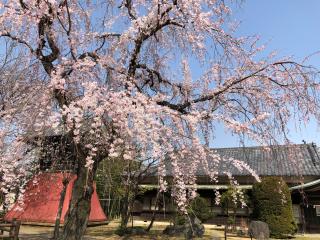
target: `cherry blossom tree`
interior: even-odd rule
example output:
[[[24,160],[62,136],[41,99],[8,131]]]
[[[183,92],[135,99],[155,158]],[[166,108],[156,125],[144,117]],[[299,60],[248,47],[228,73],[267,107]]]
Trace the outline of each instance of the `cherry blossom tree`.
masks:
[[[165,179],[165,160],[170,158],[174,179],[172,195],[181,211],[186,211],[186,203],[195,196],[196,169],[200,167],[206,170],[213,182],[217,182],[218,166],[225,161],[230,161],[241,170],[250,172],[257,177],[250,167],[235,159],[224,159],[210,150],[210,139],[215,138],[215,127],[218,122],[232,133],[246,136],[260,144],[266,145],[273,141],[287,141],[288,123],[292,117],[306,121],[313,115],[319,120],[319,108],[318,83],[313,68],[297,62],[290,58],[265,53],[257,37],[235,37],[236,23],[232,22],[231,9],[232,2],[219,0],[111,0],[107,1],[73,0],[0,0],[0,36],[17,44],[26,54],[29,76],[15,84],[24,86],[17,98],[1,110],[0,141],[3,149],[11,149],[9,154],[2,153],[0,170],[11,164],[16,164],[25,152],[28,136],[45,134],[47,128],[65,135],[72,144],[77,154],[76,170],[77,177],[61,239],[81,239],[86,228],[90,207],[93,179],[98,163],[108,156],[114,157],[124,150],[123,157],[128,160],[135,159],[135,147],[139,146],[141,157],[157,159],[160,187],[164,191],[167,185]],[[229,173],[224,173],[234,181]]]
[[[0,122],[1,128],[6,127],[4,122],[10,121],[7,113],[11,111],[12,116],[14,115],[14,111],[18,111],[18,107],[14,110],[13,106],[17,106],[24,103],[23,99],[25,95],[22,93],[29,91],[30,84],[26,84],[29,73],[24,57],[24,53],[17,48],[17,44],[9,40],[1,41],[2,50],[0,56],[0,114],[1,118]],[[15,199],[14,194],[19,190],[19,186],[23,185],[25,178],[31,175],[34,170],[34,151],[26,146],[17,143],[7,144],[13,137],[14,125],[10,125],[5,131],[1,131],[0,150],[0,193],[5,201],[2,203],[5,211],[10,204]]]

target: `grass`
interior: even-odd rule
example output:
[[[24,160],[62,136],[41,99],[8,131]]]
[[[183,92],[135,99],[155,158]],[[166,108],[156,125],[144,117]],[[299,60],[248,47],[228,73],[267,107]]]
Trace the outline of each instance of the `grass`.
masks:
[[[310,239],[315,240],[320,240],[320,236],[318,237],[317,237],[313,235],[308,235],[310,236],[306,235],[308,236],[298,236],[293,239],[296,240],[312,240]],[[319,235],[318,233],[317,235]]]
[[[162,234],[163,229],[170,223],[166,222],[155,222],[154,226],[149,234],[143,235],[128,236],[120,237],[114,233],[118,226],[119,222],[113,221],[107,225],[91,227],[88,228],[84,240],[118,240],[122,239],[127,240],[150,240],[148,239],[157,240],[184,240],[183,236],[175,237],[170,237]],[[49,227],[22,226],[20,232],[20,239],[25,240],[40,240],[49,239],[52,235],[53,228]],[[218,227],[214,225],[205,225],[205,234],[203,238],[196,238],[194,239],[213,240],[220,240],[224,239],[224,232],[222,227]],[[320,240],[320,234],[306,235],[304,236],[298,236],[292,239],[295,240]],[[228,240],[247,240],[251,238],[246,237],[242,237],[232,236],[228,235]],[[141,226],[145,228],[150,222],[135,221],[133,226]]]
[[[170,237],[162,234],[163,229],[169,224],[166,222],[155,222],[154,226],[148,235],[127,236],[122,238],[118,236],[113,233],[116,228],[117,228],[118,224],[117,222],[111,222],[108,226],[104,226],[89,228],[87,232],[88,236],[105,236],[104,240],[105,239],[112,240],[124,239],[133,240],[138,240],[140,239],[145,240],[149,239],[160,240],[184,240],[184,236],[174,237]],[[214,225],[205,224],[205,228],[206,230],[203,238],[196,238],[194,239],[213,240],[220,240],[224,239],[224,232],[222,227],[218,227]],[[307,234],[304,236],[299,236],[299,235],[291,240],[320,240],[320,234]],[[233,235],[228,234],[228,240],[249,240],[249,237],[240,237]],[[146,227],[149,222],[146,223],[142,221],[135,221],[133,226],[141,226]]]

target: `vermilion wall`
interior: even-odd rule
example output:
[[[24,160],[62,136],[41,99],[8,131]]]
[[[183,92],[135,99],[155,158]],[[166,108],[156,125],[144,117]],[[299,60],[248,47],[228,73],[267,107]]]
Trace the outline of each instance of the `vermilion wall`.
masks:
[[[29,181],[26,186],[24,195],[21,201],[16,203],[8,212],[5,216],[5,220],[11,221],[15,217],[23,222],[34,223],[54,223],[56,218],[60,198],[60,194],[63,188],[63,183],[62,183],[65,173],[41,173]],[[106,221],[107,219],[101,207],[95,185],[94,186],[94,192],[91,201],[91,210],[89,218],[89,222],[97,222]],[[62,224],[64,222],[64,218],[69,206],[69,202],[71,197],[73,184],[76,179],[76,175],[68,175],[71,179],[68,185],[63,206],[61,222]]]

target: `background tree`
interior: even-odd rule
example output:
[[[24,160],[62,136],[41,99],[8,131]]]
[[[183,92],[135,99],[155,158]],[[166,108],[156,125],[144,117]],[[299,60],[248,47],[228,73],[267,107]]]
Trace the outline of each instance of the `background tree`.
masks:
[[[10,149],[12,154],[2,156],[1,168],[6,167],[8,162],[18,162],[24,155],[27,144],[23,139],[30,134],[43,135],[48,128],[61,131],[72,144],[76,153],[75,171],[77,175],[73,190],[69,209],[65,222],[62,239],[81,239],[85,231],[90,210],[90,201],[93,190],[93,181],[99,162],[110,156],[115,158],[122,150],[124,159],[135,159],[134,146],[139,146],[143,158],[151,157],[158,162],[159,181],[162,192],[167,187],[164,178],[166,171],[164,160],[166,156],[171,161],[173,180],[172,194],[180,210],[186,213],[186,203],[195,196],[195,172],[200,165],[215,182],[220,165],[227,160],[243,171],[249,171],[256,177],[250,167],[235,159],[225,159],[210,150],[208,142],[215,136],[214,124],[221,123],[230,131],[265,145],[278,139],[287,141],[287,125],[293,116],[306,121],[312,114],[319,120],[319,107],[318,82],[314,77],[316,70],[309,66],[305,66],[286,57],[279,57],[274,54],[262,54],[257,37],[237,37],[230,17],[231,11],[227,1],[217,0],[151,0],[80,1],[70,0],[1,0],[0,5],[0,36],[18,44],[27,54],[26,61],[30,75],[18,82],[27,89],[19,89],[16,103],[1,110],[2,121],[0,135],[1,149]],[[198,64],[200,72],[197,77],[191,73],[190,63]],[[207,159],[213,159],[214,165],[209,165]],[[21,164],[21,170],[27,167]]]
[[[266,177],[259,183],[254,184],[252,194],[253,192],[253,200],[254,208],[253,217],[259,220],[266,222],[269,226],[271,236],[278,238],[285,238],[297,232],[297,228],[293,214],[291,196],[290,191],[288,187],[282,178],[278,177]]]
[[[232,225],[234,231],[235,229],[236,231],[236,221],[237,209],[246,207],[249,202],[248,196],[241,190],[231,186],[230,188],[221,195],[221,206],[225,213],[228,217],[227,223],[228,225]]]
[[[4,128],[7,121],[15,122],[7,116],[9,112],[17,117],[19,114],[19,107],[24,104],[26,104],[26,97],[24,94],[29,91],[31,86],[29,83],[38,81],[30,78],[30,74],[31,70],[28,59],[24,56],[25,52],[20,48],[18,44],[7,39],[1,39],[0,40],[0,113],[0,128]],[[12,203],[13,199],[19,199],[19,193],[28,179],[37,171],[37,165],[34,156],[36,152],[30,146],[22,146],[22,144],[12,145],[7,144],[10,140],[10,139],[15,137],[15,133],[14,129],[18,127],[11,123],[10,126],[5,132],[0,130],[0,193],[3,205],[3,215]]]
[[[121,211],[121,202],[124,195],[124,186],[122,180],[124,173],[125,163],[123,159],[111,158],[107,158],[100,163],[97,172],[95,179],[97,186],[97,193],[100,199],[108,199],[103,205],[104,210],[109,219],[120,217]]]
[[[144,159],[140,158],[138,153],[135,160],[124,159],[123,154],[121,154],[117,157],[113,158],[110,157],[102,161],[99,166],[96,177],[97,183],[97,189],[99,196],[109,199],[108,205],[108,209],[110,209],[107,214],[113,216],[121,216],[120,230],[121,229],[125,230],[137,196],[145,191],[139,186],[146,177],[154,174],[158,169],[155,167],[156,161],[150,158]],[[138,149],[134,150],[138,152]]]

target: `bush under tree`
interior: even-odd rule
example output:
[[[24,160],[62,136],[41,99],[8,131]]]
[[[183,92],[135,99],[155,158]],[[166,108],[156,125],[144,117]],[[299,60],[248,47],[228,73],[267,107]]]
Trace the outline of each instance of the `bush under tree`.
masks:
[[[259,183],[254,184],[253,189],[253,205],[254,203],[253,217],[261,221],[266,222],[269,226],[271,236],[277,238],[282,238],[287,236],[292,235],[297,231],[297,227],[294,218],[292,208],[292,204],[290,192],[288,187],[282,178],[278,177],[266,177]]]
[[[202,223],[214,215],[211,210],[209,201],[206,199],[198,196],[189,202],[187,209],[187,214],[180,212],[178,208],[174,216],[173,221],[173,226],[171,225],[167,226],[163,232],[164,234],[173,236],[184,235],[186,239],[191,239],[194,237],[202,237],[205,231],[204,227]]]
[[[179,212],[181,211],[177,211],[175,215],[173,221],[175,225],[183,225],[191,219],[196,217],[202,222],[203,222],[214,216],[211,210],[210,205],[208,200],[202,197],[198,196],[192,200],[189,204],[187,211],[188,215],[184,215],[186,214]]]
[[[213,215],[212,210],[211,210],[209,201],[203,197],[197,196],[196,198],[192,200],[188,209],[189,216],[190,215],[194,215],[203,222],[207,220],[211,217],[213,217]]]

